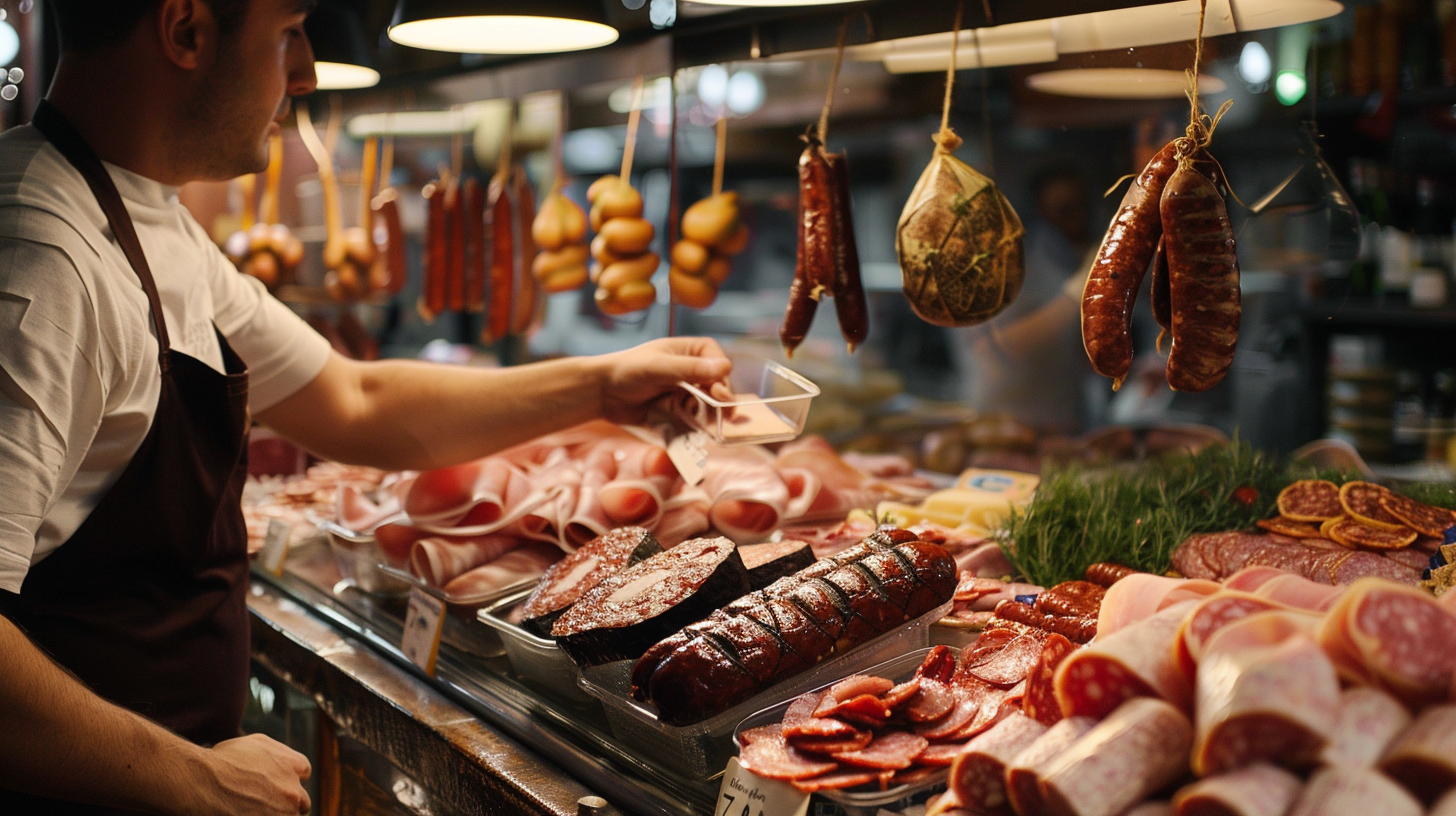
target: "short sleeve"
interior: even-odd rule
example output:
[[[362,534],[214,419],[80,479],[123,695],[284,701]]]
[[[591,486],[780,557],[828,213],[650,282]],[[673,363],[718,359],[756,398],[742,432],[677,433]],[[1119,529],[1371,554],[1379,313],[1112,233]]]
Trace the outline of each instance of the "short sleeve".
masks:
[[[209,273],[215,312],[214,319],[218,328],[249,368],[250,408],[255,414],[266,410],[300,390],[319,374],[331,353],[330,344],[301,318],[268,293],[258,280],[238,272],[222,253],[208,242]],[[208,240],[194,221],[189,225],[202,241]]]
[[[56,246],[0,237],[0,338],[0,419],[0,565],[0,588],[17,593],[31,562],[42,521],[75,474],[100,425],[108,389],[95,364],[96,342],[88,294],[69,256]]]

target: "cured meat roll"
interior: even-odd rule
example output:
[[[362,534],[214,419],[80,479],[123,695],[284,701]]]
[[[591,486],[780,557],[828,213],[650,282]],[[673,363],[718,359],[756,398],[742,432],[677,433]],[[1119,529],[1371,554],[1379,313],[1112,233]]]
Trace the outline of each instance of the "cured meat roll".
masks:
[[[607,577],[661,552],[661,547],[649,531],[640,527],[624,527],[612,531],[587,543],[555,564],[545,573],[535,589],[521,605],[522,627],[548,638],[554,622],[574,603]]]
[[[1140,698],[1127,701],[1049,764],[1041,780],[1040,789],[1046,811],[1054,816],[1116,816],[1186,773],[1193,736],[1192,726],[1180,711],[1162,700]]]
[[[1013,713],[965,745],[951,765],[949,783],[960,800],[973,807],[995,810],[1004,808],[1007,803],[1005,776],[1007,765],[1027,747],[1048,730],[1047,726],[1019,713]]]
[[[1057,669],[1054,680],[1054,692],[1064,716],[1104,717],[1125,701],[1135,697],[1158,697],[1183,710],[1189,710],[1191,691],[1189,679],[1179,670],[1173,649],[1180,626],[1195,602],[1185,601],[1162,611],[1143,621],[1128,626],[1072,654]]]
[[[720,712],[783,679],[808,668],[829,655],[855,647],[950,600],[957,582],[954,560],[942,547],[919,540],[907,532],[882,530],[835,560],[825,559],[758,592],[747,595],[649,650],[632,671],[633,696],[656,706],[662,722],[679,726],[696,722]]]
[[[1396,586],[1378,579],[1362,579],[1351,586],[1328,614],[1319,636],[1320,643],[1345,673],[1379,685],[1412,708],[1447,699],[1456,671],[1456,617],[1421,590]]]
[[[1428,708],[1418,716],[1412,724],[1399,734],[1386,751],[1379,764],[1379,768],[1428,804],[1456,786],[1456,703]]]
[[[1356,767],[1332,767],[1318,770],[1310,779],[1305,789],[1288,816],[1421,816],[1423,810],[1420,804],[1398,785],[1377,771]]]
[[[1041,813],[1043,804],[1040,786],[1042,775],[1061,754],[1096,725],[1096,721],[1086,717],[1074,717],[1061,720],[1022,750],[1006,767],[1005,782],[1009,803],[1017,814]]]
[[[1358,686],[1341,692],[1335,727],[1325,748],[1319,756],[1321,764],[1336,765],[1344,764],[1373,767],[1393,739],[1411,723],[1411,715],[1399,702],[1386,693],[1372,687]]]
[[[1290,772],[1271,765],[1260,763],[1231,772],[1207,778],[1182,788],[1173,799],[1178,816],[1283,816],[1298,797],[1303,787],[1302,781]]]
[[[566,611],[553,625],[551,632],[565,653],[583,667],[624,659],[635,659],[665,635],[710,614],[715,609],[749,591],[747,571],[733,543],[724,537],[691,540],[605,578]]]

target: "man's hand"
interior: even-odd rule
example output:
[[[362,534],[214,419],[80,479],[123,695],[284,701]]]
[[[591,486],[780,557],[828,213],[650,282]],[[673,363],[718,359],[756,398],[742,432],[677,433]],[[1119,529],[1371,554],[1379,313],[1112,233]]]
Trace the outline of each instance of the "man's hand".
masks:
[[[194,789],[197,799],[186,806],[183,812],[194,814],[257,814],[261,816],[295,816],[309,812],[311,800],[301,783],[311,775],[310,763],[303,755],[263,735],[255,734],[223,742],[203,752],[203,783]]]
[[[674,390],[682,380],[719,393],[726,388],[726,379],[731,369],[730,362],[716,341],[706,338],[666,338],[648,342],[631,349],[595,358],[602,365],[601,406],[603,418],[618,423],[641,423],[646,416],[649,404]]]

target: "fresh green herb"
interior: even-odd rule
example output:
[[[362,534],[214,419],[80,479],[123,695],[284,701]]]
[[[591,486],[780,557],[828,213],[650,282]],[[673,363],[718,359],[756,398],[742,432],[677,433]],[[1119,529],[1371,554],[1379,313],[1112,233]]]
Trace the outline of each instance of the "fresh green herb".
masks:
[[[1430,505],[1450,510],[1456,510],[1456,482],[1447,481],[1443,482],[1417,482],[1391,485],[1394,491]]]
[[[1026,513],[1011,519],[1001,546],[1023,577],[1044,587],[1083,577],[1086,567],[1098,561],[1111,561],[1158,574],[1168,569],[1171,552],[1192,533],[1251,528],[1256,520],[1277,515],[1275,502],[1279,491],[1297,478],[1333,478],[1337,482],[1346,480],[1341,474],[1294,472],[1277,458],[1237,441],[1225,446],[1213,446],[1195,455],[1179,455],[1151,461],[1127,470],[1092,470],[1076,467],[1046,472]]]

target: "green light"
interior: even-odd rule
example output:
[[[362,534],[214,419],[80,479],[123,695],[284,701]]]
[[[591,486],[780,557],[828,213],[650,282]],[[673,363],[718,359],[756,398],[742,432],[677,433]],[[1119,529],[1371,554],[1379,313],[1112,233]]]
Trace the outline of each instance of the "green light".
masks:
[[[1302,71],[1283,70],[1277,74],[1274,81],[1275,96],[1282,105],[1289,106],[1297,104],[1305,95],[1307,88],[1306,79]]]

